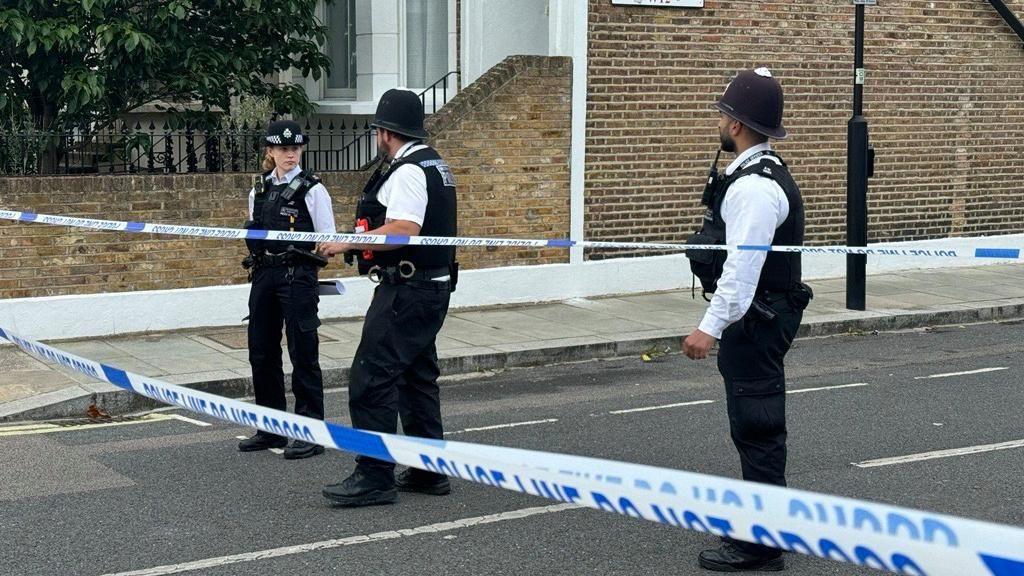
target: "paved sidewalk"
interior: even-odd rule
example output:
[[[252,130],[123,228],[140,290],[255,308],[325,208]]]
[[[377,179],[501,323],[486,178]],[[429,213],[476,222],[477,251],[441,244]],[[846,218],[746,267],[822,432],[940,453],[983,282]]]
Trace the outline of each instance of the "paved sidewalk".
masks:
[[[693,329],[702,317],[706,303],[687,290],[450,312],[437,344],[444,374],[449,375],[645,353],[650,350],[678,352],[679,338]],[[811,281],[816,296],[804,317],[801,336],[813,336],[862,331],[894,329],[1024,316],[1024,264],[916,271],[868,277],[868,312],[853,312],[845,310],[845,279]],[[51,342],[54,346],[77,355],[137,373],[231,397],[251,396],[245,329],[240,326]],[[92,403],[110,414],[121,414],[154,406],[150,400],[39,361],[10,345],[0,347],[0,421],[85,416]],[[327,388],[345,385],[349,365],[359,340],[362,319],[327,320],[321,328],[321,362]]]

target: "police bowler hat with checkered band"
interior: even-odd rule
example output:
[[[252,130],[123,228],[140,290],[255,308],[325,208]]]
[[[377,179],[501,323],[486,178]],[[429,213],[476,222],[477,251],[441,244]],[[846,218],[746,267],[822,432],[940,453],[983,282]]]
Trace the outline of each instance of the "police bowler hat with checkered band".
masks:
[[[781,86],[768,69],[763,67],[752,71],[746,70],[739,73],[728,86],[725,92],[716,104],[718,110],[763,135],[777,139],[785,139],[788,133],[782,124],[784,104],[783,91]]]
[[[384,93],[378,104],[373,122],[371,126],[384,129],[410,138],[425,139],[428,135],[424,128],[424,114],[423,105],[418,96],[413,91],[398,89],[390,89]]]
[[[306,138],[302,133],[298,123],[291,120],[280,120],[269,123],[265,140],[268,145],[284,146],[293,145],[306,145]]]

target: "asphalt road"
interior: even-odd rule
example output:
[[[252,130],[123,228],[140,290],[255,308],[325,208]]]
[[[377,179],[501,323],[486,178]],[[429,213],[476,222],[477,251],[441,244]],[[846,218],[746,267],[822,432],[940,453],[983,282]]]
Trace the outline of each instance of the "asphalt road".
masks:
[[[397,506],[332,510],[319,494],[323,484],[341,480],[353,468],[350,454],[333,453],[303,461],[286,461],[273,453],[239,454],[235,437],[251,431],[187,413],[167,411],[141,422],[104,428],[62,427],[59,432],[0,428],[0,573],[14,575],[201,574],[205,575],[514,574],[697,574],[696,553],[717,543],[709,536],[585,509],[568,509],[546,500],[458,481],[447,498],[404,494]],[[789,357],[789,481],[791,486],[1024,526],[1024,447],[863,468],[852,463],[1024,439],[1023,325],[1002,323],[885,334],[800,340]],[[593,456],[737,477],[739,463],[728,438],[723,392],[713,361],[695,362],[670,354],[645,363],[639,357],[515,371],[484,377],[446,381],[443,389],[446,425],[450,439]],[[875,571],[787,554],[790,575],[871,575]],[[329,418],[347,422],[344,392],[328,394]],[[206,426],[167,417],[177,414],[213,424]],[[929,376],[984,369],[991,371],[933,378]],[[711,403],[665,407],[705,399]]]

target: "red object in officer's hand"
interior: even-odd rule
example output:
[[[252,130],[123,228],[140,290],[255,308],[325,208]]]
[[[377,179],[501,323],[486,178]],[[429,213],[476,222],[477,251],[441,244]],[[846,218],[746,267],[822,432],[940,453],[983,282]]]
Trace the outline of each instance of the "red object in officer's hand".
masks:
[[[370,228],[369,220],[365,218],[361,218],[356,220],[356,226],[354,232],[357,234],[363,234],[368,232]],[[373,250],[364,250],[361,257],[365,260],[373,260]]]

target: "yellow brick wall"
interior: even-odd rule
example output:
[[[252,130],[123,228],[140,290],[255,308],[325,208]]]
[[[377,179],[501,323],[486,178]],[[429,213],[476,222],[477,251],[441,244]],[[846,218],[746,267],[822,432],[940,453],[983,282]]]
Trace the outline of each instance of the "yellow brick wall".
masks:
[[[569,168],[571,65],[567,58],[511,57],[496,66],[427,120],[432,142],[452,166],[458,185],[460,234],[469,236],[566,237],[569,224]],[[106,232],[0,221],[0,298],[7,298],[196,287],[243,283],[246,278],[239,264],[246,252],[242,242]],[[17,177],[0,179],[0,206],[4,209],[117,220],[233,227],[240,227],[245,219],[252,174],[198,174],[194,175],[134,175],[66,177]],[[461,248],[459,258],[466,268],[568,261],[566,250],[537,250]],[[351,231],[354,204],[369,174],[362,172],[320,174],[333,200],[339,231]],[[354,274],[336,259],[324,274],[334,276]]]
[[[768,65],[784,85],[789,139],[776,144],[803,190],[807,207],[807,230],[809,243],[845,243],[846,129],[852,110],[853,4],[812,0],[708,0],[700,10],[615,6],[604,0],[590,0],[586,202],[586,234],[593,240],[681,241],[700,223],[699,197],[718,142],[713,104],[736,70]],[[877,156],[876,175],[869,189],[870,241],[898,241],[953,236],[1024,232],[1024,179],[1020,178],[1024,144],[1024,54],[1020,41],[989,3],[970,0],[930,1],[890,0],[867,8],[865,110]],[[1016,0],[1009,4],[1024,16],[1024,3]]]

